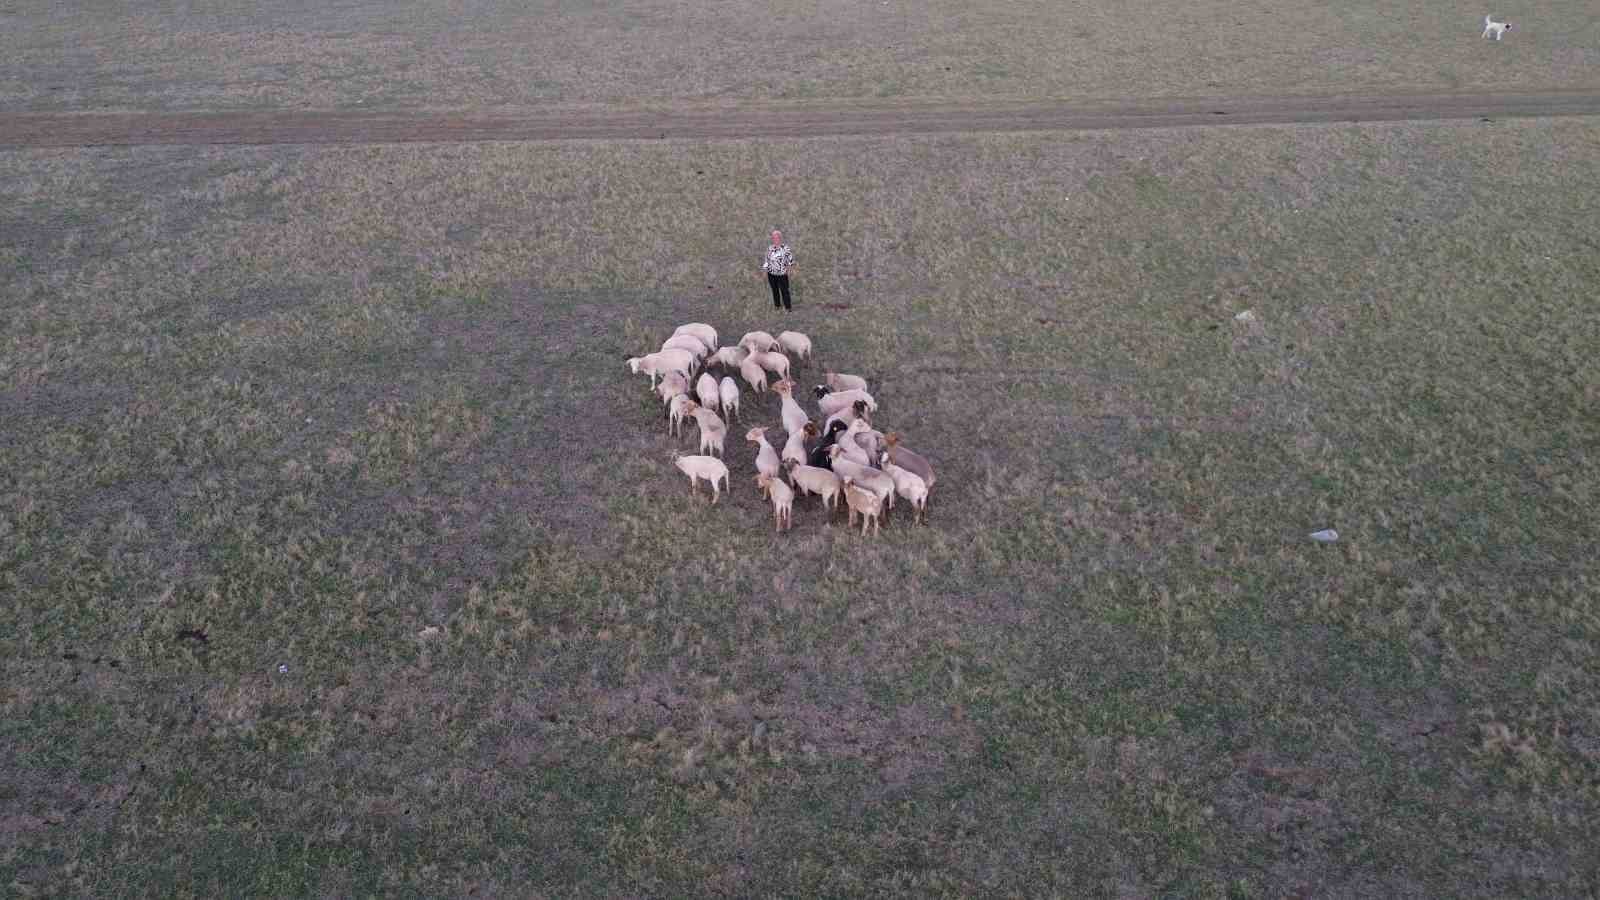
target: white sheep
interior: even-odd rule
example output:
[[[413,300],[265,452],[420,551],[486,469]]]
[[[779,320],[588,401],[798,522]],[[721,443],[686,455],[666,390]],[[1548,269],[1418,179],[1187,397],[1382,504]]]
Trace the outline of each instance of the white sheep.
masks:
[[[706,347],[708,352],[713,351],[717,348],[718,338],[716,330],[709,325],[701,323],[691,323],[678,326],[673,335],[688,334],[700,340]]]
[[[853,476],[847,475],[841,478],[842,487],[849,514],[848,526],[853,527],[856,515],[861,514],[863,524],[862,535],[866,536],[869,519],[872,525],[874,537],[880,532],[879,518],[882,511],[883,497],[875,492],[858,486]]]
[[[729,369],[737,369],[750,353],[745,347],[735,345],[720,348],[715,351],[708,360],[707,364],[715,363]]]
[[[869,490],[886,500],[892,510],[895,487],[893,480],[883,472],[849,458],[845,447],[839,444],[829,448],[833,470],[840,478],[850,477],[862,488]]]
[[[836,440],[834,446],[838,447],[846,459],[860,465],[872,467],[876,466],[877,454],[870,440],[863,442],[859,438],[873,433],[866,420],[858,419],[849,424]]]
[[[771,474],[763,472],[756,476],[756,484],[769,498],[774,508],[775,524],[775,531],[788,530],[792,525],[792,508],[794,497],[794,491],[780,479]]]
[[[720,403],[720,393],[717,379],[708,373],[702,372],[696,383],[695,393],[700,405],[711,410],[718,410]]]
[[[725,375],[719,382],[719,394],[721,407],[725,418],[729,419],[739,415],[741,393],[734,379]]]
[[[690,478],[691,486],[691,494],[695,493],[697,480],[704,479],[711,484],[713,491],[712,504],[716,503],[720,497],[718,486],[719,480],[731,493],[731,483],[726,465],[714,457],[702,455],[692,455],[686,456],[674,451],[673,460],[677,468]]]
[[[807,438],[816,436],[816,430],[815,425],[808,421],[801,429],[789,433],[780,457],[783,463],[793,460],[798,464],[806,464],[808,459],[808,453],[806,445]]]
[[[866,449],[849,437],[848,431],[839,434],[834,444],[827,449],[831,455],[835,450],[847,461],[865,467],[871,467],[874,463],[873,458]]]
[[[663,404],[669,405],[674,397],[689,394],[689,383],[686,376],[679,372],[673,371],[665,374],[662,378],[661,382],[655,389]]]
[[[868,412],[877,412],[878,407],[874,398],[864,390],[854,389],[843,391],[838,391],[826,394],[818,399],[818,405],[825,416],[830,416],[842,410],[851,408],[857,400],[865,401]]]
[[[681,434],[683,420],[688,417],[687,406],[694,401],[685,393],[674,396],[669,404],[669,435],[676,437]]]
[[[775,338],[769,333],[762,331],[752,331],[744,335],[737,344],[752,352],[759,352],[772,350],[780,346]]]
[[[850,407],[838,411],[827,417],[824,422],[823,429],[824,433],[831,429],[835,421],[842,422],[847,426],[866,416],[866,406],[865,401],[857,400]]]
[[[830,512],[834,509],[837,496],[842,488],[838,477],[833,471],[803,464],[790,463],[788,474],[791,485],[802,494],[815,494],[822,498],[825,506]]]
[[[694,371],[695,357],[686,351],[674,349],[670,349],[640,357],[634,357],[626,360],[632,374],[649,374],[652,390],[655,386],[657,377],[671,371],[679,371],[687,378]]]
[[[764,369],[774,374],[780,379],[787,378],[790,368],[790,361],[783,353],[775,351],[754,353],[749,358],[757,363]]]
[[[812,353],[812,346],[809,337],[802,333],[794,331],[784,331],[777,335],[776,340],[785,352],[803,362],[808,361]]]
[[[749,430],[746,436],[747,442],[756,443],[758,448],[755,464],[758,473],[770,476],[778,476],[781,471],[781,462],[777,453],[765,437],[766,427],[757,427]]]
[[[809,421],[809,417],[794,399],[792,392],[795,382],[785,379],[771,385],[772,389],[781,396],[781,421],[786,431],[792,435],[804,429],[805,424]]]
[[[717,457],[725,455],[724,448],[727,427],[720,417],[712,410],[701,407],[698,403],[691,401],[687,406],[685,412],[696,420],[700,434],[699,447],[701,454],[711,449]]]
[[[888,453],[882,455],[883,471],[891,477],[898,495],[910,502],[916,513],[915,520],[920,522],[925,511],[928,495],[928,489],[924,480],[916,474],[891,462]]]
[[[883,451],[884,441],[884,434],[872,428],[869,421],[863,418],[857,418],[848,425],[846,435],[854,446],[861,448],[866,453],[871,464],[876,465],[878,459]]]
[[[865,392],[868,388],[868,382],[863,378],[855,375],[827,372],[824,375],[825,385],[832,391],[860,390]]]
[[[739,366],[739,373],[757,394],[763,392],[767,389],[766,371],[751,358],[747,357]]]
[[[704,358],[710,351],[701,340],[691,335],[674,335],[666,340],[661,347],[662,351],[678,349],[691,354],[697,362]]]

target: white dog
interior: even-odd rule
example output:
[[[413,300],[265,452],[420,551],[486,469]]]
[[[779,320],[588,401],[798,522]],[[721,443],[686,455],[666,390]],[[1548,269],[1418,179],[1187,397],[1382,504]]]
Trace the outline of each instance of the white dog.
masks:
[[[1502,39],[1504,33],[1513,29],[1513,25],[1508,22],[1497,22],[1493,21],[1491,16],[1486,15],[1485,20],[1485,26],[1482,34],[1482,38],[1486,39],[1493,35],[1497,41]]]

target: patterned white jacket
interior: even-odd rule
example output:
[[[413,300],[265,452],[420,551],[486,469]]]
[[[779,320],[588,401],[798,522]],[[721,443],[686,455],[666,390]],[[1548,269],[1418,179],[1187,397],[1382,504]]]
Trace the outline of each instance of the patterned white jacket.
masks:
[[[786,275],[789,268],[795,264],[794,256],[789,246],[786,244],[775,247],[769,247],[761,269],[769,274],[780,276]]]

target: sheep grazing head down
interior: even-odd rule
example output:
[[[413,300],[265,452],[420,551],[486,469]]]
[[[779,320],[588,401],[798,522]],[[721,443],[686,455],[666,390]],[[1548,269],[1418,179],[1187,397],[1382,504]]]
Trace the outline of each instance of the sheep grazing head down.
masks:
[[[749,430],[745,439],[749,442],[755,443],[761,440],[764,436],[767,429],[764,427],[757,427]]]

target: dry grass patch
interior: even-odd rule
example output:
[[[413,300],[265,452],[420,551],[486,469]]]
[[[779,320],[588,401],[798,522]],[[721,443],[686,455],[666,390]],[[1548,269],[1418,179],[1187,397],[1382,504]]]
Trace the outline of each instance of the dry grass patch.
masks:
[[[531,7],[503,2],[420,5],[397,17],[388,5],[365,0],[320,9],[266,7],[237,0],[213,4],[205,15],[88,2],[67,10],[40,0],[22,0],[7,11],[0,48],[0,106],[15,109],[469,108],[615,104],[876,98],[1169,97],[1423,89],[1473,91],[1595,87],[1597,26],[1584,3],[1548,0],[1522,5],[1510,14],[1519,28],[1497,45],[1483,42],[1478,10],[1287,0],[1265,8],[1212,1],[1063,9],[1040,0],[975,6],[954,1],[814,4],[773,9],[746,0]]]
[[[1600,177],[1589,123],[1567,122],[715,144],[138,150],[0,154],[5,258],[20,263],[0,302],[0,631],[0,763],[22,774],[0,790],[0,882],[13,891],[130,894],[461,893],[511,884],[546,893],[1093,894],[1278,894],[1304,890],[1492,896],[1589,892],[1597,765],[1593,499],[1595,321],[1589,202],[1572,180]],[[734,492],[716,507],[688,498],[658,404],[621,363],[683,321],[777,330],[753,270],[764,229],[782,224],[804,260],[793,325],[817,341],[815,367],[866,374],[892,427],[940,469],[927,527],[896,519],[870,541],[801,500],[792,534],[774,537],[746,444],[729,447]],[[748,424],[776,421],[776,400],[745,396]],[[793,187],[780,204],[763,188],[776,175]],[[1330,525],[1343,536],[1329,547],[1305,536]]]

